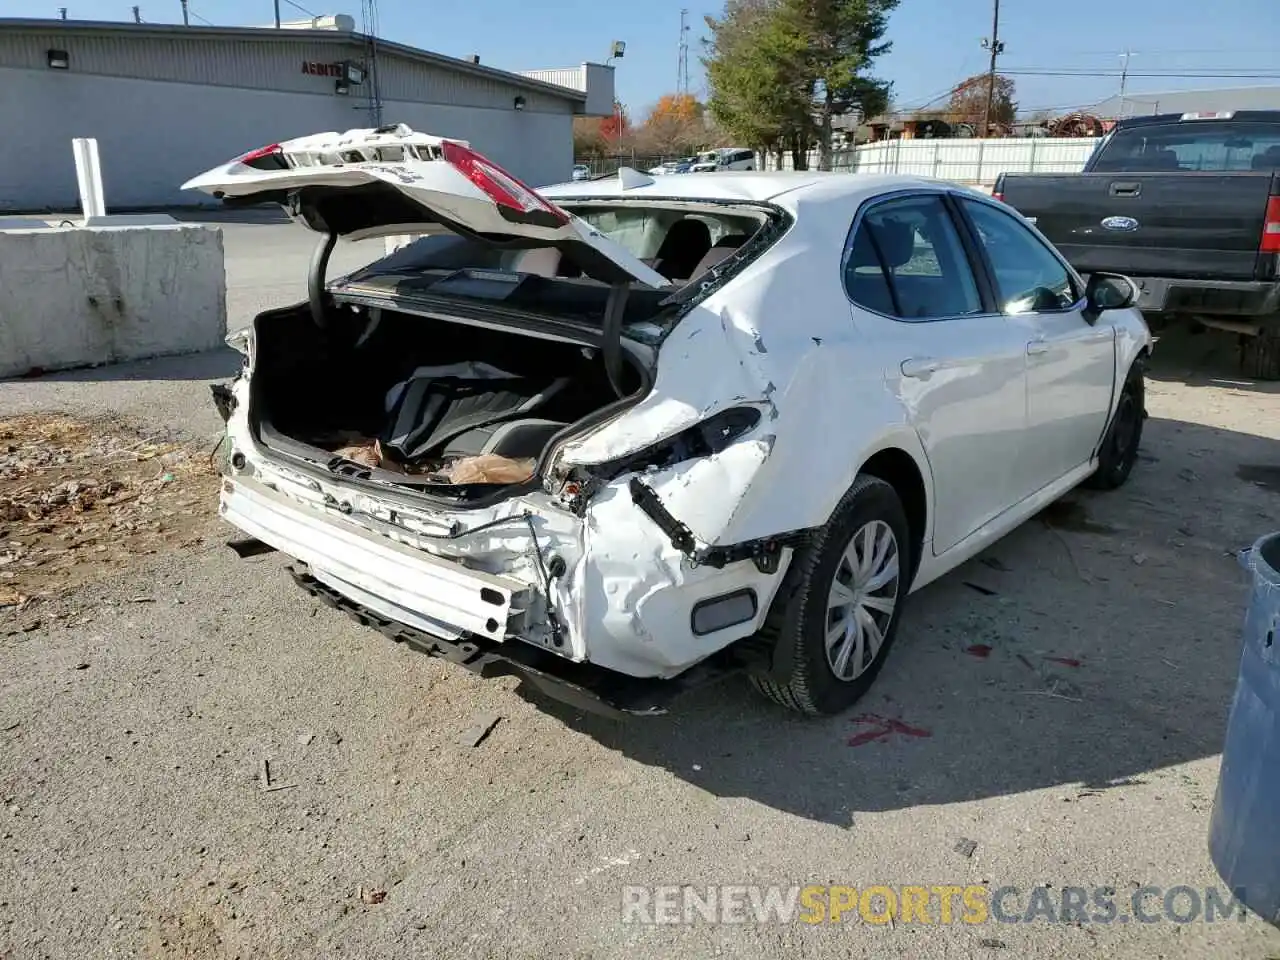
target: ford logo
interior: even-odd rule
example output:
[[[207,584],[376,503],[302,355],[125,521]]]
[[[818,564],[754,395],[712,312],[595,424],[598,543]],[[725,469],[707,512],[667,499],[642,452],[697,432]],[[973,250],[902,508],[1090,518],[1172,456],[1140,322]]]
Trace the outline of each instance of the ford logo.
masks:
[[[1111,216],[1101,220],[1101,226],[1106,230],[1122,232],[1130,232],[1136,230],[1140,225],[1138,220],[1134,218],[1125,216]]]

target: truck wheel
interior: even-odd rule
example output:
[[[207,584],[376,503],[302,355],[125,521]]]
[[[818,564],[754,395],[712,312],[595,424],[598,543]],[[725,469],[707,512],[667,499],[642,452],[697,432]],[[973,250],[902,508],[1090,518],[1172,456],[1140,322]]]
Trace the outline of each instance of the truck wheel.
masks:
[[[772,669],[751,676],[757,690],[781,705],[807,715],[836,714],[853,705],[871,685],[883,665],[894,640],[913,569],[912,546],[905,510],[893,486],[875,476],[859,475],[826,525],[793,559],[759,636],[773,642]]]
[[[1265,328],[1255,336],[1246,338],[1241,348],[1241,366],[1244,374],[1255,379],[1269,381],[1280,380],[1280,330],[1273,328]]]
[[[1136,461],[1145,419],[1144,361],[1141,357],[1130,367],[1116,409],[1101,445],[1098,468],[1083,484],[1088,487],[1101,490],[1109,490],[1117,488],[1126,482]]]

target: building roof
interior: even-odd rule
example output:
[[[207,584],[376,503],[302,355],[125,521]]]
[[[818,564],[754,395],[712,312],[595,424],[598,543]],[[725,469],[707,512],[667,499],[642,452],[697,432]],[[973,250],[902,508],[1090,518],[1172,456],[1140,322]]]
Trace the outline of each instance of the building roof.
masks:
[[[1114,96],[1081,110],[1102,117],[1122,117],[1164,113],[1180,113],[1194,111],[1261,110],[1280,109],[1280,86],[1252,86],[1244,87],[1128,93],[1123,96]]]
[[[49,19],[0,18],[0,32],[40,31],[47,32],[65,31],[82,35],[113,35],[117,36],[220,40],[237,42],[297,40],[313,44],[329,44],[347,47],[353,42],[366,43],[369,37],[358,32],[324,28],[291,29],[267,27],[214,26]],[[377,48],[380,54],[390,53],[409,60],[497,82],[581,104],[588,98],[585,92],[534,79],[530,77],[394,42],[377,37]]]

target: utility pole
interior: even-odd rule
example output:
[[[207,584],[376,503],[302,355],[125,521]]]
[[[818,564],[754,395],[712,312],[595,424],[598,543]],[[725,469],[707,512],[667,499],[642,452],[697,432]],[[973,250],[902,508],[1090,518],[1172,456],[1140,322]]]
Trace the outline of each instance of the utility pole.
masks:
[[[67,16],[68,8],[64,7],[59,8],[59,19],[64,21],[67,20]]]
[[[181,0],[181,4],[184,26],[189,26],[189,21],[188,0]]]
[[[997,57],[1003,52],[1004,46],[998,37],[999,25],[999,0],[994,0],[993,24],[991,37],[982,41],[983,48],[990,51],[990,60],[988,76],[988,87],[981,129],[979,137],[987,137],[989,133],[991,115],[994,99],[996,77]]]
[[[140,7],[136,5],[132,7],[132,12],[135,23],[141,24],[142,22],[140,11]]]
[[[278,31],[281,27],[280,0],[274,0],[274,11],[275,27]]]
[[[1122,72],[1120,80],[1119,96],[1123,98],[1126,92],[1127,80],[1127,76],[1130,58],[1134,55],[1132,51],[1126,49],[1120,56],[1122,63]]]

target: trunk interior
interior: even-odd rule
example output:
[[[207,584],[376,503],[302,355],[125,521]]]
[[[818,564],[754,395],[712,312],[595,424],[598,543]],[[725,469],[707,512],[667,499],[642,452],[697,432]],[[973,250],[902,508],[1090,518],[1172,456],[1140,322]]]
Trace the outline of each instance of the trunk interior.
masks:
[[[268,448],[321,463],[337,476],[388,481],[456,501],[488,501],[534,486],[544,451],[567,428],[622,402],[612,386],[599,349],[387,310],[331,309],[328,327],[320,329],[303,306],[261,318],[257,325],[250,421],[260,441]],[[619,387],[632,400],[648,381],[624,349]]]

